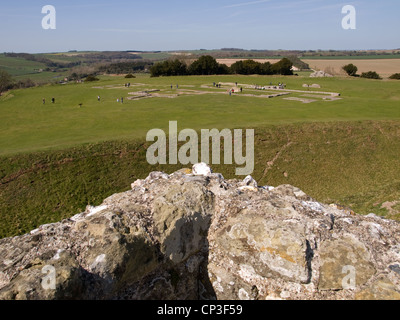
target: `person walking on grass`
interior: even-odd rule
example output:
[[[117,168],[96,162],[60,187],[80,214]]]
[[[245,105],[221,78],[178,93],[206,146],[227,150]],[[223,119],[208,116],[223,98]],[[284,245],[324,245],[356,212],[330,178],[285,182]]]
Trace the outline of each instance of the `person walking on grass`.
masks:
[[[45,98],[42,99],[43,105],[45,104]]]

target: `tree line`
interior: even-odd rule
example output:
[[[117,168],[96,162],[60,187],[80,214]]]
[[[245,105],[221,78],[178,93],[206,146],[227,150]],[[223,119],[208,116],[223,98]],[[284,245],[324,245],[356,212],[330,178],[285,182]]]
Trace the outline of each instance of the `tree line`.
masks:
[[[382,79],[378,73],[374,71],[363,72],[361,75],[357,75],[358,67],[353,64],[349,64],[342,67],[342,69],[350,76],[354,77],[358,77],[370,79],[375,79],[380,80]]]
[[[103,65],[102,65],[98,68],[98,72],[100,73],[111,74],[126,74],[139,72],[143,72],[149,69],[153,64],[154,63],[143,61],[139,61],[137,62],[120,62]]]
[[[248,60],[238,61],[229,68],[227,65],[218,63],[212,56],[206,55],[207,56],[202,56],[189,65],[178,59],[168,60],[154,64],[150,69],[150,73],[152,77],[169,76],[200,75],[212,75],[233,74],[250,75],[248,74],[271,75],[293,75],[292,68],[293,64],[289,59],[285,58],[274,64],[268,62],[262,63],[252,60]]]

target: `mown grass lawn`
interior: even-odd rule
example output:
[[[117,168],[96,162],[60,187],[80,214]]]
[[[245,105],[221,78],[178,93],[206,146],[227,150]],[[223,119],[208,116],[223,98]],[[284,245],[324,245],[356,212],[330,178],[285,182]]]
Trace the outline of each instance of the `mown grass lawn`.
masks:
[[[80,84],[54,85],[12,91],[13,98],[0,100],[0,154],[6,154],[69,147],[82,143],[97,142],[130,138],[143,138],[150,129],[156,128],[167,129],[169,120],[177,120],[180,127],[197,129],[212,128],[258,127],[269,124],[280,124],[300,122],[399,119],[400,83],[393,81],[356,80],[344,78],[335,79],[315,79],[291,77],[283,78],[277,77],[247,76],[191,77],[151,78],[144,76],[129,80],[122,77],[105,77],[98,82]],[[181,89],[204,90],[201,86],[205,84],[211,85],[215,82],[237,82],[241,84],[253,84],[266,85],[272,83],[284,82],[288,89],[302,90],[302,83],[319,83],[323,88],[313,90],[336,92],[341,93],[343,100],[327,102],[322,100],[309,104],[284,100],[284,97],[266,99],[217,93],[225,90],[214,90],[216,94],[198,95],[184,95],[175,99],[155,98],[136,101],[127,101],[128,92],[152,89],[159,89],[169,93],[175,93]],[[126,82],[132,82],[130,89],[123,86]],[[122,97],[125,98],[123,105],[116,100]],[[42,104],[42,98],[46,98],[46,105]],[[99,94],[102,101],[96,101]],[[135,82],[144,85],[134,86]],[[55,104],[50,103],[54,96]],[[181,85],[176,91],[176,84]],[[250,93],[246,88],[243,93]],[[302,94],[291,94],[296,97]],[[172,84],[174,89],[169,89]]]

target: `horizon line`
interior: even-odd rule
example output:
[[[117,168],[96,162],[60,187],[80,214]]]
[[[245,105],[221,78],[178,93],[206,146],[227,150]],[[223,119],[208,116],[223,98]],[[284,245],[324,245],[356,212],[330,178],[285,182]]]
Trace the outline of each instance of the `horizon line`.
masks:
[[[349,49],[332,49],[334,48],[327,49],[317,49],[313,48],[309,49],[258,49],[255,48],[251,49],[239,48],[231,47],[233,48],[226,47],[224,48],[219,48],[207,49],[203,48],[191,49],[172,49],[164,50],[160,49],[150,50],[139,50],[127,49],[119,50],[115,50],[87,49],[71,49],[67,51],[62,50],[58,51],[28,52],[30,51],[6,51],[0,50],[0,53],[22,53],[37,54],[68,53],[91,52],[133,52],[152,53],[156,52],[160,53],[165,52],[178,52],[201,51],[249,51],[247,52],[256,51],[296,51],[305,52],[310,51],[323,52],[332,51],[336,52],[343,51],[359,51],[395,51],[400,50],[400,48],[379,48],[357,49],[353,48]]]

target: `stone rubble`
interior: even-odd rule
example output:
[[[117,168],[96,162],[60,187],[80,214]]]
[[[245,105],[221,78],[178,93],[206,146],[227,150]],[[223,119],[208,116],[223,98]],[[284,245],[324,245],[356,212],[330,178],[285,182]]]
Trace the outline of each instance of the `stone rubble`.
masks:
[[[250,175],[243,180],[225,180],[221,174],[215,173],[205,164],[198,164],[191,169],[183,169],[169,175],[161,172],[152,172],[146,179],[134,181],[131,190],[108,198],[98,207],[88,207],[86,211],[57,223],[42,226],[26,235],[0,240],[0,300],[112,299],[129,300],[196,300],[200,299],[245,300],[268,300],[275,299],[298,300],[375,299],[379,300],[400,299],[400,223],[373,215],[363,216],[315,201],[298,188],[288,185],[273,187],[259,185]],[[54,288],[48,285],[54,279]]]

